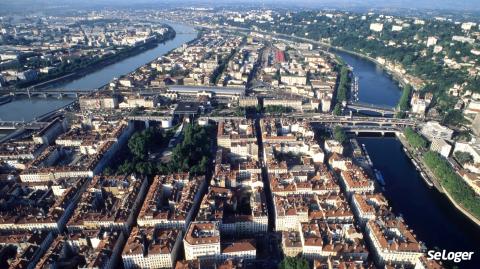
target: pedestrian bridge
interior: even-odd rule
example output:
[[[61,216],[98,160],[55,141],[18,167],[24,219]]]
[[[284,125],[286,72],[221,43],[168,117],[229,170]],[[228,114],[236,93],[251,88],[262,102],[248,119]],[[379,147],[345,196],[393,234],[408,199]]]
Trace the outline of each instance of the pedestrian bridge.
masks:
[[[383,115],[381,116],[391,115],[395,115],[396,111],[393,107],[381,105],[375,105],[367,103],[359,102],[348,102],[346,108],[352,111],[353,111],[361,113],[362,112],[373,112]]]
[[[81,90],[63,89],[41,90],[28,89],[24,90],[13,90],[7,93],[11,96],[22,96],[22,95],[30,97],[28,98],[35,97],[44,97],[42,98],[53,97],[62,98],[66,96],[67,97],[71,97],[76,98],[82,95],[88,94],[94,92],[91,90]]]
[[[348,133],[354,133],[357,135],[361,133],[367,133],[371,134],[372,133],[381,134],[382,136],[386,134],[396,134],[403,131],[401,127],[383,127],[379,126],[375,127],[371,126],[348,126],[342,128]]]
[[[357,126],[369,126],[370,128],[377,127],[399,127],[403,128],[409,126],[416,126],[420,123],[414,119],[402,119],[392,118],[376,117],[346,116],[334,116],[328,115],[318,114],[316,115],[298,115],[297,117],[303,118],[307,120],[313,124],[317,123],[327,125]]]
[[[0,121],[0,129],[7,130],[13,130],[21,128],[25,129],[36,130],[44,128],[44,127],[50,123],[46,122],[40,122],[34,121],[30,122],[20,121]]]

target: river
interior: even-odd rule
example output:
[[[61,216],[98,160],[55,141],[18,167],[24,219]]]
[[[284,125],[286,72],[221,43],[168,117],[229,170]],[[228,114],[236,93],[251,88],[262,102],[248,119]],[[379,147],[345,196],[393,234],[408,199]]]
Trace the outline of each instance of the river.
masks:
[[[401,95],[401,90],[396,82],[381,68],[374,63],[361,57],[341,51],[335,51],[336,54],[340,56],[348,64],[353,67],[353,74],[359,78],[359,89],[358,98],[360,102],[393,107],[396,106]]]
[[[170,22],[164,22],[171,26],[177,33],[174,39],[159,44],[153,48],[144,51],[131,57],[123,59],[113,64],[103,67],[96,71],[74,80],[60,84],[55,86],[55,88],[66,89],[73,89],[92,90],[100,87],[108,83],[114,78],[131,72],[145,64],[163,55],[187,42],[195,39],[197,35],[195,30],[190,26],[178,23]],[[60,99],[50,98],[27,98],[17,97],[11,102],[0,106],[0,120],[22,120],[29,121],[40,115],[44,114],[66,105],[74,100],[67,98]]]
[[[463,215],[450,203],[446,197],[435,189],[428,188],[421,176],[404,152],[401,143],[395,138],[363,138],[358,138],[359,142],[365,144],[375,168],[379,169],[382,173],[386,183],[384,194],[388,201],[394,213],[402,215],[405,221],[417,236],[417,240],[423,241],[428,249],[437,249],[451,251],[474,251],[473,260],[469,262],[464,261],[456,265],[460,268],[479,268],[480,260],[480,228]]]
[[[428,249],[436,249],[450,251],[474,251],[473,260],[454,264],[445,264],[451,267],[456,265],[460,268],[479,268],[480,260],[480,228],[461,213],[449,202],[448,198],[433,188],[428,187],[403,150],[400,141],[393,137],[375,138],[360,137],[359,142],[365,145],[375,167],[381,171],[386,183],[384,194],[388,200],[394,213],[402,216],[409,227],[412,228],[418,239],[424,243]],[[395,106],[400,98],[401,90],[398,83],[374,63],[366,59],[346,52],[336,51],[339,56],[352,67],[355,75],[359,77],[359,101],[379,105]]]
[[[394,138],[359,138],[360,143],[364,143],[376,168],[380,169],[384,176],[386,183],[385,194],[394,212],[403,216],[406,222],[414,231],[418,238],[430,249],[436,247],[450,251],[475,251],[474,257],[475,261],[458,264],[460,268],[478,268],[480,253],[480,229],[455,209],[444,196],[433,189],[428,188],[403,151],[400,142]],[[175,23],[169,23],[177,33],[176,38],[154,48],[100,69],[83,77],[56,87],[70,89],[92,89],[97,88],[107,83],[114,78],[132,71],[144,64],[195,38],[197,34],[180,34],[194,32],[191,27]],[[380,105],[395,106],[400,98],[401,92],[396,82],[380,68],[366,59],[343,52],[337,52],[346,62],[354,68],[355,75],[359,77],[359,101]],[[17,99],[10,103],[0,106],[0,119],[5,120],[28,120],[67,104],[72,99]]]

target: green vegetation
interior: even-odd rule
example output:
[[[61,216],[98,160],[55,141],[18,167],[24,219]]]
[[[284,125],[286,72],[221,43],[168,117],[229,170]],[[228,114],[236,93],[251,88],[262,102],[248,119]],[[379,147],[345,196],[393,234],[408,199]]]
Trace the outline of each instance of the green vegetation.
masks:
[[[455,159],[461,164],[463,165],[467,163],[473,162],[473,157],[470,153],[466,152],[458,151],[454,154]]]
[[[278,69],[275,74],[274,74],[272,78],[274,78],[272,79],[280,83],[281,81],[281,74],[279,69]]]
[[[350,70],[344,65],[339,65],[340,72],[340,76],[336,95],[337,102],[340,103],[348,100],[349,91],[350,87]]]
[[[229,55],[218,60],[218,64],[217,68],[213,71],[210,77],[210,83],[214,85],[216,85],[218,82],[222,73],[223,73],[226,68],[228,63],[234,55],[236,51],[235,49],[232,49]]]
[[[471,141],[472,137],[472,135],[470,131],[469,130],[465,130],[463,131],[459,131],[455,133],[453,139],[456,141],[467,142]]]
[[[284,113],[289,113],[293,111],[293,109],[289,107],[277,105],[273,105],[271,106],[266,106],[264,110],[267,113],[279,114]]]
[[[448,110],[448,111],[445,115],[442,120],[442,124],[447,125],[454,126],[458,127],[459,126],[468,124],[468,121],[465,119],[461,110]]]
[[[140,53],[146,49],[150,48],[156,44],[174,38],[176,34],[174,30],[168,25],[169,31],[161,36],[157,36],[158,40],[137,46],[128,47],[122,46],[112,48],[115,52],[101,56],[93,52],[89,52],[81,57],[68,61],[59,61],[37,60],[31,63],[28,63],[28,67],[36,69],[48,66],[54,66],[55,68],[51,73],[47,74],[39,73],[36,79],[29,81],[19,81],[13,85],[17,88],[22,88],[64,76],[68,74],[77,72],[81,74],[89,72],[90,68],[107,65],[136,54]],[[26,61],[21,59],[19,67],[26,65]]]
[[[399,118],[401,119],[406,118],[407,114],[406,112],[402,111],[397,111],[395,115],[395,118]]]
[[[208,165],[209,159],[211,156],[211,146],[212,138],[211,133],[212,131],[210,127],[203,127],[196,124],[189,124],[185,126],[184,133],[184,140],[174,148],[172,154],[172,158],[170,162],[166,164],[158,164],[156,168],[158,173],[162,174],[166,174],[174,172],[189,172],[195,174],[200,174],[205,173]]]
[[[476,76],[469,75],[466,68],[453,69],[443,64],[443,59],[448,58],[453,60],[460,64],[467,63],[478,58],[471,50],[477,47],[477,43],[452,42],[452,36],[464,36],[461,26],[450,21],[441,21],[433,19],[425,19],[425,24],[416,24],[408,18],[401,18],[408,21],[410,27],[403,27],[402,31],[392,31],[393,22],[385,21],[377,15],[371,15],[363,17],[358,14],[347,19],[350,14],[344,14],[340,16],[328,17],[317,11],[300,11],[298,12],[290,12],[286,17],[282,12],[276,20],[271,23],[263,23],[253,20],[247,20],[243,22],[236,22],[227,18],[222,19],[219,23],[224,23],[234,26],[250,28],[255,25],[260,31],[279,33],[295,37],[305,37],[308,32],[308,39],[316,41],[320,40],[330,45],[352,51],[375,59],[379,57],[396,64],[402,65],[407,74],[415,76],[427,83],[424,88],[425,92],[432,92],[438,101],[433,103],[438,111],[443,114],[453,106],[447,105],[455,102],[455,98],[446,94],[447,90],[455,84],[469,83],[465,89],[480,93],[480,79]],[[427,47],[425,42],[430,35],[438,37],[437,45],[443,47],[442,52],[433,53],[433,47]],[[375,22],[379,19],[382,20],[384,25],[383,31],[379,32],[370,31],[370,24]],[[339,93],[339,102],[344,94]],[[396,45],[388,45],[391,41]]]
[[[440,183],[456,202],[478,219],[480,219],[480,197],[476,196],[475,193],[459,175],[455,173],[454,169],[450,165],[447,160],[437,153],[436,152],[428,151],[423,157],[423,159],[426,164],[432,171],[440,182]]]
[[[398,104],[398,107],[400,111],[408,111],[410,107],[410,98],[412,90],[412,88],[410,85],[406,85],[403,89],[401,97]]]
[[[333,130],[333,135],[334,139],[343,144],[343,143],[347,142],[348,137],[347,136],[345,132],[342,127],[338,126],[335,126]]]
[[[286,256],[282,261],[279,266],[278,268],[281,269],[309,269],[309,264],[307,260],[305,258],[301,257],[290,257]]]
[[[164,132],[159,129],[152,128],[148,128],[142,131],[134,133],[128,142],[128,151],[125,155],[129,156],[116,170],[117,174],[129,174],[135,172],[144,175],[152,175],[155,171],[154,164],[149,158],[149,150],[164,145],[168,140],[171,135]],[[105,174],[113,174],[114,170],[110,167],[105,169]]]
[[[245,116],[248,114],[254,114],[261,111],[261,107],[259,106],[251,106],[247,107],[236,107],[234,114],[234,116],[236,116],[240,117]]]
[[[158,140],[153,138],[158,138],[158,137],[153,128],[149,128],[141,132],[138,132],[132,135],[128,142],[128,146],[130,150],[134,157],[141,160],[145,160],[148,156],[148,149],[154,146],[155,143],[159,142]]]
[[[211,129],[208,127],[202,127],[198,125],[188,124],[183,130],[184,137],[183,141],[174,148],[172,152],[172,158],[170,162],[166,164],[160,163],[158,159],[149,157],[152,149],[159,149],[165,146],[173,135],[173,130],[165,132],[159,129],[152,128],[148,128],[132,135],[128,142],[128,146],[120,156],[125,157],[116,162],[121,164],[115,168],[115,163],[111,166],[104,169],[104,174],[108,175],[137,173],[149,176],[156,174],[166,174],[176,172],[183,172],[188,171],[194,174],[198,174],[205,173],[207,168],[210,156],[211,140]]]
[[[416,149],[423,149],[423,150],[427,148],[428,142],[425,138],[416,132],[416,131],[409,127],[408,127],[404,129],[404,134],[409,144]]]
[[[342,114],[342,109],[340,104],[338,103],[337,103],[334,108],[333,111],[333,115],[337,116],[341,116]]]

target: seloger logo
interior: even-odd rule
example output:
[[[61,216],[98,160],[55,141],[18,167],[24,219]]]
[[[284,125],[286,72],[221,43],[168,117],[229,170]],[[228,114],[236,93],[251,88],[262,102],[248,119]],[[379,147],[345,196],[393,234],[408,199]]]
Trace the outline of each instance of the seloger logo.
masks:
[[[446,250],[440,251],[431,250],[427,252],[429,261],[430,260],[438,260],[436,261],[443,260],[452,260],[456,263],[458,263],[465,260],[471,260],[472,256],[475,252],[447,252]]]

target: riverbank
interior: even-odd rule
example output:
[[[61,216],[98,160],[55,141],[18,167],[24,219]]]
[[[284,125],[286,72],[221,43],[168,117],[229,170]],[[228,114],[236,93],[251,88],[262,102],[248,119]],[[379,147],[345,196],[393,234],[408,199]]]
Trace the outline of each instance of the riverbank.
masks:
[[[428,175],[428,179],[423,178],[425,180],[431,180],[435,189],[439,192],[445,195],[445,196],[454,207],[463,214],[470,220],[478,226],[480,227],[480,220],[478,219],[469,212],[463,208],[460,204],[458,204],[448,192],[441,184],[440,181],[428,167],[424,162],[423,159],[416,156],[415,151],[413,151],[407,141],[403,138],[403,134],[398,134],[397,138],[401,143],[404,148],[408,151],[410,155],[420,166],[421,171],[426,174],[422,175],[421,173],[422,178]]]
[[[168,21],[170,22],[161,22],[167,24],[175,30],[175,38],[167,40],[152,48],[140,51],[131,57],[123,57],[110,65],[102,65],[101,69],[98,64],[89,72],[77,79],[71,79],[74,77],[69,77],[61,82],[57,81],[49,86],[51,89],[72,90],[88,90],[97,89],[107,85],[114,79],[129,73],[138,68],[179,47],[194,40],[198,37],[197,32],[194,28],[188,25]],[[19,121],[29,121],[45,113],[56,110],[72,102],[74,99],[66,98],[61,99],[53,98],[40,98],[32,97],[31,99],[27,98],[12,98],[10,102],[0,105],[0,117],[2,120]],[[42,88],[47,86],[43,84]]]
[[[121,50],[118,53],[95,60],[87,65],[73,70],[66,73],[55,74],[54,76],[46,78],[40,81],[36,81],[33,85],[29,84],[21,85],[21,89],[26,87],[34,89],[47,89],[59,84],[80,78],[94,72],[99,69],[113,64],[146,51],[175,38],[176,36],[176,31],[170,26],[168,26],[168,31],[163,35],[144,43],[132,47],[128,47]]]
[[[454,207],[446,196],[435,189],[427,187],[419,171],[415,168],[414,164],[404,150],[402,143],[395,137],[357,137],[359,143],[364,144],[367,149],[375,168],[381,171],[385,182],[385,186],[382,192],[388,202],[388,205],[395,214],[402,217],[415,234],[417,239],[426,246],[428,250],[467,251],[477,251],[480,238],[479,227],[464,214]],[[472,260],[456,263],[445,261],[444,265],[447,269],[456,266],[460,268],[471,269],[477,268],[480,261],[480,255],[474,255]]]
[[[404,87],[408,84],[405,82],[405,77],[400,73],[394,70],[392,70],[385,65],[377,61],[376,59],[366,55],[353,51],[345,49],[341,47],[332,46],[322,42],[322,44],[328,45],[329,47],[330,48],[350,54],[354,55],[372,62],[386,72],[392,79],[398,83],[403,87]]]
[[[364,54],[360,53],[354,51],[331,45],[331,44],[306,38],[299,37],[282,34],[276,33],[272,34],[272,33],[256,30],[256,32],[266,35],[271,35],[286,38],[284,39],[278,38],[278,40],[285,41],[291,41],[291,39],[295,39],[300,41],[309,43],[321,46],[325,48],[340,51],[354,55],[372,62],[383,70],[395,81],[403,87],[408,84],[404,81],[406,79],[404,75],[396,71],[389,68],[386,65],[379,62],[376,59]],[[243,31],[252,31],[251,29],[245,28],[228,26],[227,28]],[[212,28],[212,26],[202,25],[202,27],[208,28]]]

